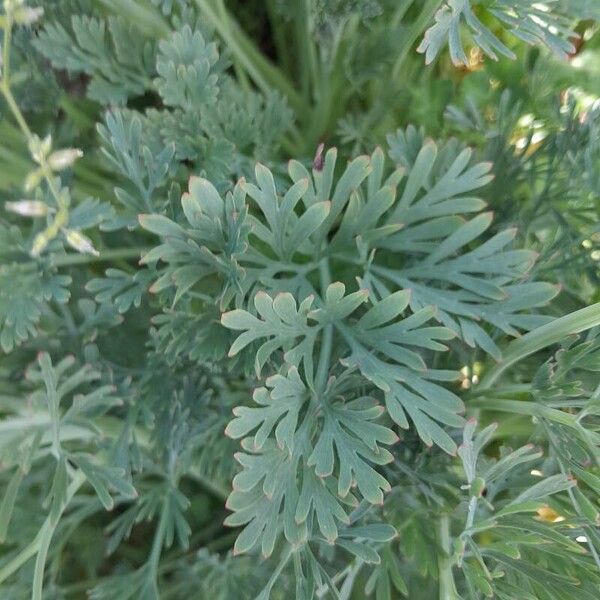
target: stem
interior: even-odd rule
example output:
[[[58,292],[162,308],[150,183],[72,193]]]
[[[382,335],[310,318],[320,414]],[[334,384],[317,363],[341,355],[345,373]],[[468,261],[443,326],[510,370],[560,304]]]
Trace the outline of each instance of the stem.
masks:
[[[410,49],[418,38],[423,32],[437,11],[441,3],[441,0],[428,0],[425,5],[420,11],[419,15],[411,25],[407,33],[402,46],[393,66],[392,73],[392,79],[397,79],[399,75],[405,59]]]
[[[468,506],[468,512],[464,532],[468,532],[473,525],[478,505],[478,496],[471,496]],[[463,545],[458,558],[457,563],[458,567],[461,567],[465,551],[465,546],[463,540]]]
[[[319,91],[316,84],[319,80],[318,73],[318,67],[315,54],[315,49],[311,35],[310,23],[311,9],[311,2],[308,0],[300,0],[298,3],[298,13],[296,19],[296,23],[297,43],[299,50],[300,57],[302,89],[307,102],[310,103],[311,97],[311,85],[314,98],[319,96]]]
[[[195,465],[185,472],[185,476],[200,484],[206,491],[210,493],[218,500],[225,502],[229,494],[228,490],[224,489],[217,483],[207,478]],[[115,417],[109,416],[105,416],[99,418],[98,425],[106,435],[112,438],[118,438],[123,432],[123,424],[121,420]],[[151,441],[147,431],[136,426],[135,431],[135,436],[138,443],[142,448],[149,448]]]
[[[439,586],[439,600],[456,600],[458,596],[455,586],[452,570],[452,558],[450,528],[450,521],[449,516],[445,515],[440,518],[438,531],[439,541],[444,555],[438,558]]]
[[[168,507],[165,504],[170,501],[165,497],[165,503],[162,510],[160,519],[154,538],[149,561],[155,575],[156,575],[164,541],[169,513]]]
[[[330,367],[330,362],[332,346],[333,332],[333,324],[327,324],[324,330],[323,339],[319,356],[319,360],[315,382],[315,388],[318,393],[322,393],[325,388]],[[320,290],[321,296],[324,300],[326,290],[331,282],[329,263],[327,258],[323,258],[319,264]]]
[[[277,566],[274,570],[269,580],[257,598],[261,600],[266,600],[269,598],[271,590],[273,586],[279,577],[295,551],[291,545],[288,545],[287,549],[285,553]]]
[[[10,88],[10,55],[13,20],[12,12],[8,10],[5,15],[6,22],[4,29],[3,58],[3,70],[0,89],[14,117],[27,140],[28,148],[31,150],[35,137],[24,118],[15,100]],[[46,235],[48,240],[56,236],[61,228],[68,223],[68,198],[61,196],[55,182],[53,173],[47,161],[46,156],[40,153],[38,164],[45,180],[56,202],[58,210],[53,220],[42,235]]]
[[[483,409],[491,411],[506,412],[522,415],[544,418],[561,424],[568,427],[578,428],[577,419],[572,414],[546,406],[542,404],[525,400],[500,399],[494,398],[476,398],[469,402],[469,406]]]
[[[525,357],[551,345],[562,341],[567,337],[581,332],[596,326],[600,325],[600,302],[569,314],[531,331],[520,338],[513,341],[508,345],[503,357],[482,379],[479,389],[484,390],[491,388],[507,368]]]
[[[110,249],[102,251],[99,256],[78,254],[56,255],[51,255],[50,259],[53,266],[60,267],[91,263],[107,261],[111,261],[117,259],[128,259],[139,258],[151,249],[148,247],[134,247],[132,248],[124,248]]]
[[[246,71],[250,77],[261,90],[267,93],[275,89],[284,94],[293,108],[300,114],[304,111],[304,103],[299,95],[285,75],[274,65],[265,58],[252,41],[232,18],[222,10],[220,16],[213,6],[211,0],[196,0],[197,5],[208,22],[214,27],[238,62]]]
[[[171,28],[168,22],[152,4],[150,7],[148,2],[136,2],[132,0],[98,0],[109,10],[124,18],[126,22],[134,24],[136,27],[156,37],[162,38],[171,34]]]
[[[413,4],[414,0],[406,0],[401,3],[394,13],[392,17],[390,22],[392,27],[394,28],[398,28],[404,16],[408,10]]]
[[[67,489],[65,501],[58,514],[56,520],[52,520],[50,514],[46,519],[39,531],[34,540],[15,557],[0,569],[0,584],[4,581],[38,552],[46,542],[46,539],[50,540],[60,520],[60,517],[78,490],[85,481],[85,477],[81,472],[77,472]],[[43,579],[43,564],[41,568],[41,574],[38,574],[37,560],[36,562],[36,574]]]

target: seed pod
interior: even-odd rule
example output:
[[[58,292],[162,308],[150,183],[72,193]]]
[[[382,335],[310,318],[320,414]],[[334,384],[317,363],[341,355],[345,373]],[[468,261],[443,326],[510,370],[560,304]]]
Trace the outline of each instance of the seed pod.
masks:
[[[37,169],[30,172],[26,177],[24,185],[24,189],[26,192],[30,192],[36,188],[37,188],[43,178],[43,173],[41,169]]]
[[[42,141],[37,135],[34,135],[29,144],[29,150],[33,158],[38,164],[42,164],[43,161],[46,157],[50,151],[52,143],[51,135],[46,136]]]
[[[46,231],[45,231],[36,235],[33,242],[31,251],[30,252],[31,256],[35,257],[39,256],[46,247],[50,241]]]
[[[66,240],[72,248],[81,253],[88,254],[95,256],[99,256],[99,252],[93,247],[92,241],[80,232],[75,230],[64,229],[63,232],[65,235]]]
[[[25,217],[39,217],[44,216],[48,213],[49,209],[48,205],[41,201],[24,199],[18,201],[10,202],[6,202],[5,205],[6,210]]]
[[[476,477],[473,481],[471,485],[471,495],[478,498],[482,496],[486,487],[486,483],[484,479],[480,477]]]
[[[44,9],[41,7],[34,8],[30,7],[23,7],[16,10],[13,16],[15,23],[22,25],[30,25],[37,21],[42,17],[44,13]]]
[[[48,158],[48,164],[53,171],[61,171],[73,165],[75,161],[83,156],[83,152],[79,149],[75,148],[66,148],[68,149],[59,150],[52,153]]]

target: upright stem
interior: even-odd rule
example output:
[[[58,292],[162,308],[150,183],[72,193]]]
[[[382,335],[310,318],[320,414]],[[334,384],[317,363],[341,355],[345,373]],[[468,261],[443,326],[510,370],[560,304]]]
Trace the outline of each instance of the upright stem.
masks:
[[[319,361],[315,381],[316,392],[321,393],[324,391],[327,381],[328,374],[330,369],[330,359],[332,346],[333,330],[333,326],[329,324],[325,326],[320,352]],[[324,257],[319,264],[320,289],[321,297],[324,298],[326,290],[331,282],[331,278],[328,258]]]
[[[3,51],[3,67],[2,78],[0,82],[0,90],[25,137],[30,151],[35,138],[16,102],[10,88],[10,55],[13,20],[12,12],[8,10],[5,16]],[[63,226],[67,225],[68,217],[68,198],[61,195],[55,181],[53,173],[44,154],[41,152],[37,160],[44,178],[56,202],[58,210],[53,220],[47,228],[45,234],[48,239],[55,237]]]
[[[596,326],[600,325],[600,302],[569,314],[531,331],[523,336],[511,342],[503,354],[503,358],[484,376],[478,388],[484,390],[491,388],[506,369],[520,360],[548,346],[560,342],[571,335],[576,334]]]
[[[438,531],[438,540],[443,552],[443,556],[440,556],[438,560],[439,584],[439,600],[456,600],[458,596],[455,585],[452,570],[452,554],[450,528],[450,520],[447,515],[443,515],[439,520]]]
[[[161,515],[157,529],[154,538],[149,561],[154,572],[156,575],[164,541],[169,513],[168,507],[165,505],[170,500],[165,496],[165,504],[162,509]]]
[[[81,472],[77,472],[67,489],[65,501],[60,509],[59,513],[54,520],[49,514],[34,540],[15,557],[0,569],[0,584],[4,581],[44,547],[51,539],[55,529],[58,524],[60,517],[78,490],[85,481],[85,477]],[[43,579],[43,564],[39,569],[36,565],[37,580]],[[39,559],[35,562],[39,563]]]
[[[268,92],[275,88],[286,96],[291,106],[300,114],[304,109],[304,103],[288,78],[257,49],[252,41],[244,32],[230,14],[215,9],[214,2],[210,0],[195,0],[206,20],[213,26],[226,43],[232,54],[254,82],[261,90]]]
[[[408,52],[418,38],[425,30],[427,26],[437,11],[441,3],[441,0],[425,0],[425,5],[421,10],[419,15],[411,25],[406,34],[401,48],[396,58],[392,71],[392,78],[395,79],[399,76],[401,69]]]
[[[118,260],[119,259],[132,259],[139,258],[148,252],[152,248],[148,247],[134,247],[130,248],[122,248],[108,249],[103,251],[97,256],[93,255],[73,254],[58,255],[54,254],[50,255],[50,260],[53,266],[58,267],[62,267],[97,262]]]

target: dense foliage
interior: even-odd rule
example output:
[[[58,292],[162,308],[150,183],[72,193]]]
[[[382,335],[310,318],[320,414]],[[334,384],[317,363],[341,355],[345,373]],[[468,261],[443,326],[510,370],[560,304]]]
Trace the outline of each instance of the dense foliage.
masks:
[[[297,599],[594,600],[600,586],[600,100],[600,2],[591,0],[131,0],[3,0],[0,105],[0,597],[8,599]]]

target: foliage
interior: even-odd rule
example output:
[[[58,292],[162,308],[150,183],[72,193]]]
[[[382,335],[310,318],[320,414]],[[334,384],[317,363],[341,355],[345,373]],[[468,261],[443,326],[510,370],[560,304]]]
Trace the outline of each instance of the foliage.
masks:
[[[225,2],[221,0],[4,1],[2,18],[0,194],[0,594],[7,598],[179,599],[297,598],[592,599],[600,585],[600,310],[599,281],[600,113],[598,8],[586,0],[423,0]]]

